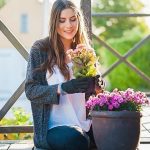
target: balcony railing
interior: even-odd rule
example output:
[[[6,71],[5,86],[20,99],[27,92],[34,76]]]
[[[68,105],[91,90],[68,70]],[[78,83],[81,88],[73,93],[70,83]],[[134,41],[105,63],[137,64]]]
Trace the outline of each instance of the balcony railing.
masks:
[[[134,71],[142,78],[148,83],[150,84],[150,77],[145,74],[138,68],[133,64],[127,60],[127,58],[138,50],[145,42],[150,41],[150,34],[145,37],[131,48],[127,53],[122,56],[121,54],[120,54],[113,48],[107,43],[100,38],[93,34],[91,34],[91,0],[81,0],[81,7],[86,17],[87,24],[89,27],[89,35],[92,35],[100,44],[101,45],[108,49],[111,52],[118,58],[118,61],[117,61],[108,68],[102,75],[103,77],[107,75],[115,68],[121,63],[124,63]],[[4,23],[0,20],[0,30],[12,44],[16,49],[22,56],[25,60],[26,62],[28,59],[28,55],[29,55],[26,49],[19,41],[10,30],[6,27]],[[8,100],[5,105],[4,105],[0,111],[0,122],[9,110],[14,104],[18,99],[24,91],[24,89],[25,81],[23,81],[16,91],[14,93]],[[0,133],[32,133],[33,131],[33,126],[27,125],[29,126],[0,126]],[[93,17],[146,17],[146,16],[150,17],[150,14],[138,14],[118,13],[101,13],[99,14],[92,14]],[[147,93],[148,96],[150,96],[150,93]]]

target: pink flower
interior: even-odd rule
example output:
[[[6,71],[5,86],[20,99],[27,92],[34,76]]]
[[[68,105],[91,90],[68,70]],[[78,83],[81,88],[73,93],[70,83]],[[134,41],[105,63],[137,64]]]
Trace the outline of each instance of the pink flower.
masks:
[[[140,111],[143,104],[144,105],[148,105],[150,104],[150,100],[147,98],[146,94],[140,91],[135,92],[133,89],[129,88],[127,90],[123,91],[119,91],[118,89],[114,89],[112,92],[104,91],[103,93],[99,93],[97,96],[93,97],[90,98],[86,103],[87,110],[88,109],[95,109],[103,111],[103,110],[108,111],[128,110],[131,111]]]
[[[108,109],[111,110],[113,109],[113,105],[109,104],[111,105],[108,105]]]

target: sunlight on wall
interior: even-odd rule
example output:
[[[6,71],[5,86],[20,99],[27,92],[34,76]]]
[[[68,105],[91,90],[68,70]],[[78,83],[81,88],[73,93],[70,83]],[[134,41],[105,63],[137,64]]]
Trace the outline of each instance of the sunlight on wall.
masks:
[[[144,5],[144,9],[141,11],[144,13],[149,13],[150,14],[150,5],[149,0],[141,0],[141,1]],[[150,29],[150,16],[149,17],[145,17],[146,22],[148,25]]]
[[[72,0],[78,7],[80,4],[80,0]],[[56,0],[49,0],[49,4],[50,2],[51,4]],[[37,0],[41,3],[45,0]]]

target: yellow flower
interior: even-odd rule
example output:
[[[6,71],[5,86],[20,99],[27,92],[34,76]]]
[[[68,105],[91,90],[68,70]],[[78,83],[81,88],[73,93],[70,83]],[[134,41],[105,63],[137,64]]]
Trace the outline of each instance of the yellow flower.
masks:
[[[77,78],[93,76],[96,76],[97,73],[96,64],[98,60],[98,59],[95,54],[93,49],[84,47],[80,48],[78,48],[74,50],[72,49],[71,49],[66,52],[70,57],[73,63],[73,75]]]

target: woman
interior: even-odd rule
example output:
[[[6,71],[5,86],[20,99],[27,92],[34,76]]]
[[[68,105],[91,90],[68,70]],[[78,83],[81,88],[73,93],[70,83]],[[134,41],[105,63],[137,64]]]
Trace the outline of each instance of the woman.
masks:
[[[85,100],[85,94],[94,93],[95,88],[95,82],[99,82],[93,77],[89,77],[85,78],[75,79],[72,74],[72,66],[71,59],[67,56],[66,51],[72,48],[72,49],[84,47],[84,44],[89,47],[89,40],[86,33],[84,24],[82,16],[80,12],[77,8],[71,1],[67,0],[56,0],[53,5],[51,12],[51,15],[49,27],[49,37],[36,41],[31,48],[30,55],[28,63],[25,87],[25,92],[27,97],[31,102],[34,124],[34,143],[36,148],[50,150],[89,150],[90,138],[92,139],[91,124],[91,120],[86,119]]]

